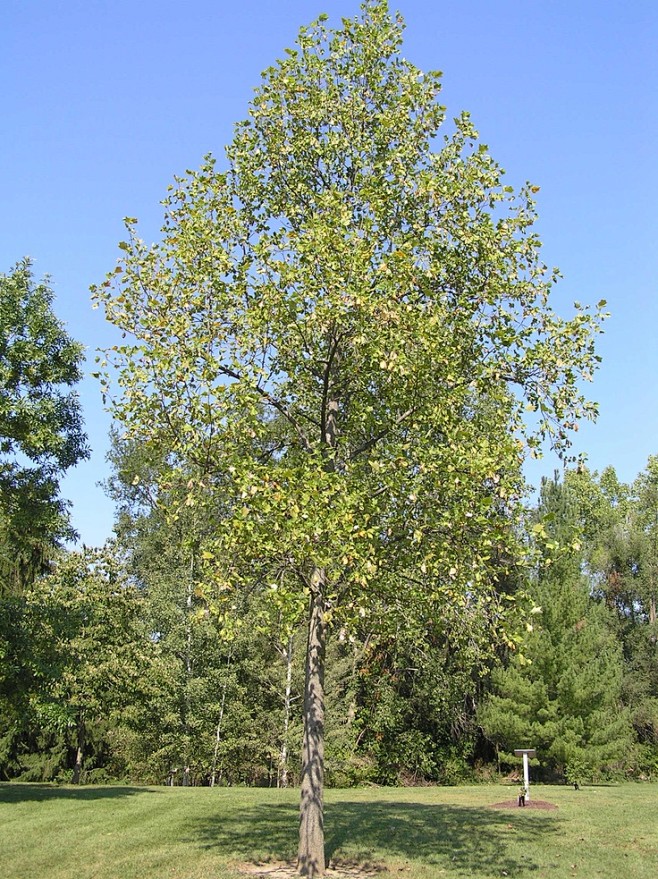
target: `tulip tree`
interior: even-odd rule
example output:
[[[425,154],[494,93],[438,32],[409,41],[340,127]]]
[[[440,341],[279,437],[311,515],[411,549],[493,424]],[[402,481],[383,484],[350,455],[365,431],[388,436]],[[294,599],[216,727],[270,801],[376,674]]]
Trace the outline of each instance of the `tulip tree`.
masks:
[[[131,218],[120,264],[93,293],[127,340],[107,355],[112,368],[101,373],[116,416],[137,441],[167,449],[172,463],[189,474],[189,502],[220,506],[214,542],[203,551],[215,609],[228,625],[238,589],[261,587],[277,611],[308,624],[299,863],[302,875],[323,874],[323,680],[326,633],[368,615],[375,599],[379,606],[489,606],[492,620],[498,618],[496,579],[515,554],[513,526],[522,488],[520,462],[546,441],[566,453],[571,428],[596,411],[579,389],[597,365],[593,342],[602,315],[577,306],[571,319],[561,319],[548,304],[554,275],[541,263],[531,185],[513,193],[465,113],[446,126],[438,72],[422,73],[400,55],[403,23],[379,0],[362,4],[361,16],[331,31],[324,16],[300,32],[296,47],[266,72],[228,150],[223,171],[212,157],[169,187],[161,242],[147,247]],[[535,413],[525,427],[524,408]]]

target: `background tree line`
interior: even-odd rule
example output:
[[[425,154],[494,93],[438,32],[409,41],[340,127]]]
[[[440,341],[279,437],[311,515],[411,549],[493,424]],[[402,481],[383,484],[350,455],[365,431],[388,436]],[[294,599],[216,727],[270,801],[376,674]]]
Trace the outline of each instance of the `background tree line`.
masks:
[[[516,573],[506,590],[518,598],[517,634],[503,636],[486,608],[441,606],[432,618],[414,616],[413,608],[396,613],[383,601],[357,629],[337,632],[328,666],[327,775],[328,784],[456,783],[514,770],[513,748],[529,743],[537,748],[538,769],[545,778],[578,781],[607,777],[655,777],[658,766],[658,632],[655,613],[656,529],[658,506],[658,459],[653,458],[632,485],[620,483],[611,467],[600,475],[581,468],[543,483],[538,503],[528,516],[524,539],[532,551],[532,564]],[[168,503],[158,502],[154,470],[167,466],[116,440],[113,454],[114,474],[108,486],[118,508],[116,539],[99,551],[49,548],[43,568],[4,591],[2,605],[3,654],[0,770],[4,779],[209,784],[288,785],[298,783],[304,644],[303,620],[292,626],[254,594],[244,593],[228,624],[203,591],[204,547],[212,536],[212,518],[187,505],[186,485],[170,484]]]
[[[300,32],[296,49],[267,70],[219,172],[212,157],[169,189],[161,242],[147,248],[130,218],[121,261],[93,294],[128,341],[108,353],[111,377],[98,372],[122,432],[115,437],[109,486],[118,508],[115,539],[101,550],[66,551],[71,533],[57,478],[87,452],[74,390],[82,352],[52,314],[52,292],[22,264],[2,280],[0,375],[0,573],[2,593],[0,771],[7,778],[108,779],[196,784],[303,784],[302,817],[312,841],[299,853],[303,872],[321,876],[322,772],[334,784],[455,781],[511,765],[514,746],[532,743],[544,773],[575,780],[602,773],[653,774],[657,764],[656,602],[658,553],[658,466],[653,458],[631,486],[581,467],[543,484],[535,509],[527,511],[521,464],[545,442],[566,457],[570,432],[597,409],[580,391],[599,363],[593,346],[606,302],[563,320],[548,302],[556,276],[541,261],[532,186],[513,192],[464,112],[445,135],[438,73],[422,73],[400,55],[403,25],[382,0],[370,0],[358,18],[330,31],[323,16]]]

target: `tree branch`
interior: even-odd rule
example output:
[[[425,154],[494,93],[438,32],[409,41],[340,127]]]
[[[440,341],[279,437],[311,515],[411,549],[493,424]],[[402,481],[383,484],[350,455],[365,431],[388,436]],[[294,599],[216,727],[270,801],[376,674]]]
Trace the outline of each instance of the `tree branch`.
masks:
[[[369,439],[352,451],[348,457],[349,460],[353,460],[359,455],[373,447],[382,439],[388,435],[392,430],[400,425],[408,418],[418,411],[418,407],[411,407],[395,419],[388,427]]]

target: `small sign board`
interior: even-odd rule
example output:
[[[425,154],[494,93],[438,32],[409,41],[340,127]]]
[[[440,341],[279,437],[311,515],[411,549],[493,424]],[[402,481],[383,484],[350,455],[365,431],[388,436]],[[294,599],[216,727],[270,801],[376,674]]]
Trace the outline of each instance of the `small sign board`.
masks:
[[[529,758],[534,758],[536,754],[536,749],[515,749],[513,753],[517,756],[522,756],[525,754],[527,754]]]

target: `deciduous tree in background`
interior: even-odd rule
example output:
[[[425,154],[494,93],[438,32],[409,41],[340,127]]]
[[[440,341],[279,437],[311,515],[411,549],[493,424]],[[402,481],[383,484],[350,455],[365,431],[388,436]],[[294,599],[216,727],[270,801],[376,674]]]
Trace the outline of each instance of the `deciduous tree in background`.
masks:
[[[29,657],[31,649],[29,632],[25,629],[25,593],[36,576],[45,571],[62,540],[72,536],[66,501],[59,494],[59,479],[64,472],[88,454],[80,409],[74,388],[81,376],[82,346],[72,340],[53,311],[53,293],[46,281],[35,282],[29,261],[22,261],[8,275],[0,274],[0,703],[0,740],[4,743],[19,739],[26,722],[31,679]]]
[[[107,486],[120,511],[115,531],[130,578],[140,586],[145,621],[157,645],[157,662],[150,667],[149,698],[133,704],[121,738],[121,757],[128,771],[156,782],[172,777],[171,781],[261,783],[268,778],[266,767],[277,749],[277,719],[281,709],[276,695],[277,674],[284,689],[285,672],[274,648],[267,646],[275,628],[270,619],[260,620],[258,595],[240,597],[239,622],[228,637],[216,614],[209,613],[209,602],[203,590],[203,555],[219,511],[186,504],[188,478],[165,462],[168,455],[150,456],[144,448],[120,441],[115,435],[110,457],[115,471]],[[218,493],[212,499],[221,506]]]
[[[140,701],[148,690],[149,666],[153,661],[154,646],[149,638],[141,616],[143,602],[136,588],[127,581],[111,549],[62,553],[47,576],[38,579],[27,595],[27,612],[33,644],[31,654],[35,670],[35,685],[31,696],[34,709],[44,728],[51,726],[72,735],[71,744],[75,754],[72,783],[80,783],[91,730],[109,718],[114,710]]]
[[[205,549],[216,609],[227,617],[237,589],[261,587],[279,612],[307,616],[307,642],[299,866],[304,876],[324,873],[323,798],[324,661],[327,632],[369,614],[372,603],[413,606],[415,613],[478,604],[495,620],[502,611],[496,585],[500,574],[517,553],[514,530],[522,487],[522,457],[547,437],[562,452],[578,418],[595,414],[578,387],[596,366],[593,342],[599,319],[580,308],[568,322],[555,315],[548,302],[553,276],[540,261],[531,186],[514,195],[465,113],[440,141],[445,112],[438,104],[439,74],[421,72],[400,55],[403,24],[377,0],[363,4],[361,17],[331,32],[322,18],[300,33],[296,49],[264,73],[245,121],[238,125],[222,172],[211,158],[176,184],[166,201],[162,242],[148,248],[138,237],[132,220],[120,265],[95,292],[109,319],[130,337],[109,356],[118,370],[113,409],[131,438],[163,448],[190,475],[188,504],[201,504],[217,490],[228,499],[212,545]],[[534,433],[523,425],[524,406],[538,413]]]
[[[20,592],[34,575],[40,572],[53,549],[62,539],[71,535],[66,504],[59,495],[59,477],[69,468],[88,455],[81,413],[74,387],[81,377],[82,346],[72,340],[53,312],[53,293],[46,282],[35,283],[28,260],[18,264],[9,275],[0,275],[0,595]]]

